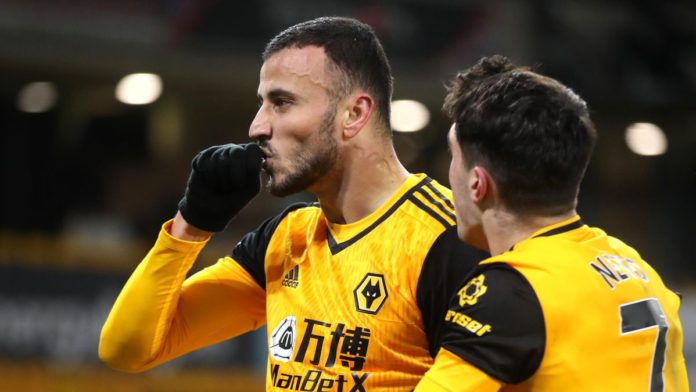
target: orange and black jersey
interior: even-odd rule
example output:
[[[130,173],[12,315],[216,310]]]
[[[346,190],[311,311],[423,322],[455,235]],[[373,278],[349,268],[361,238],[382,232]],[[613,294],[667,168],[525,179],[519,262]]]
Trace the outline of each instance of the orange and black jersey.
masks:
[[[410,391],[433,362],[432,357],[439,343],[440,325],[448,300],[464,277],[486,255],[458,241],[450,190],[423,175],[410,175],[402,186],[376,211],[355,223],[341,225],[329,223],[318,206],[310,204],[292,206],[244,237],[229,255],[187,278],[188,273],[207,241],[183,241],[170,235],[171,221],[164,224],[154,245],[135,270],[121,291],[103,327],[100,342],[100,358],[112,368],[129,371],[144,371],[189,352],[239,335],[267,324],[269,357],[267,371],[267,390],[344,391]]]
[[[682,330],[678,314],[679,297],[665,287],[659,275],[631,248],[600,230],[586,226],[576,217],[544,228],[506,252],[483,261],[472,273],[453,298],[443,320],[442,348],[433,367],[416,390],[587,391],[688,391],[682,347]]]
[[[429,367],[439,346],[441,320],[445,314],[448,301],[464,277],[487,254],[462,243],[457,236],[451,191],[424,175],[412,175],[391,199],[371,215],[355,223],[340,226],[327,221],[317,204],[296,204],[263,223],[258,229],[246,235],[233,250],[231,255],[265,292],[269,353],[267,384],[269,390],[308,390],[314,387],[324,390],[411,390]]]

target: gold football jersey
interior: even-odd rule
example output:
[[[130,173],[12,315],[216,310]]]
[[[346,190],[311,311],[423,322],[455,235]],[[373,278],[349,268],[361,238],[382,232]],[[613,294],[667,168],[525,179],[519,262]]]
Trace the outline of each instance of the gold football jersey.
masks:
[[[503,391],[688,391],[688,386],[682,348],[683,334],[678,314],[680,298],[664,285],[659,275],[630,247],[600,230],[583,225],[578,216],[543,229],[530,238],[517,244],[509,251],[485,260],[454,298],[444,320],[443,350],[418,390],[472,390],[467,383],[492,386],[475,390],[496,390],[503,384]],[[480,379],[472,367],[477,368],[499,382],[491,384]],[[453,359],[452,352],[460,358],[458,366]]]
[[[458,241],[450,191],[424,175],[411,175],[393,196],[374,213],[355,223],[343,225],[329,224],[317,205],[298,204],[271,218],[243,237],[228,256],[186,279],[187,274],[205,243],[180,240],[169,235],[170,221],[164,224],[156,243],[131,276],[121,292],[102,330],[99,355],[109,366],[126,371],[143,371],[193,350],[228,339],[267,324],[268,344],[267,389],[281,391],[410,391],[432,363],[441,335],[441,322],[449,299],[466,275],[488,255]]]
[[[231,255],[246,269],[266,291],[266,311],[269,356],[267,379],[268,390],[337,391],[407,391],[412,389],[431,364],[439,332],[429,320],[440,320],[446,306],[435,309],[437,300],[446,300],[456,286],[452,277],[463,278],[486,254],[461,243],[456,236],[455,218],[449,190],[424,175],[412,175],[391,199],[371,215],[355,223],[342,225],[329,223],[317,205],[305,205],[288,211],[243,239]]]

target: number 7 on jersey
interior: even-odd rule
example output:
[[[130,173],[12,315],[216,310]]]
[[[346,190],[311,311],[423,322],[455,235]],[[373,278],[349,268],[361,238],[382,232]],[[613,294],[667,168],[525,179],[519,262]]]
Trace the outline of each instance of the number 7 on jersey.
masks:
[[[652,366],[650,378],[650,392],[662,392],[664,388],[664,384],[662,372],[665,363],[666,345],[666,337],[668,329],[668,325],[664,313],[660,304],[655,298],[649,298],[638,301],[619,305],[619,314],[621,322],[621,335],[636,333],[651,328],[657,328],[658,332],[655,341],[655,346],[652,355]]]

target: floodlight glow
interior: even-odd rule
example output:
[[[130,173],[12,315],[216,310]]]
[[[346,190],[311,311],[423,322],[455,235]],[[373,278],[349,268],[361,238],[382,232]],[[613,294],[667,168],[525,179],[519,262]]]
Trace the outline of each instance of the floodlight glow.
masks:
[[[429,123],[430,117],[429,111],[425,105],[417,101],[411,100],[396,100],[391,103],[391,114],[390,119],[392,128],[396,131],[403,132],[414,132],[422,130]]]
[[[134,105],[142,105],[151,103],[158,99],[162,91],[162,83],[161,79],[158,75],[150,73],[135,73],[126,76],[121,79],[117,85],[115,93],[118,100],[124,103]]]
[[[636,154],[646,156],[652,156],[661,155],[666,152],[668,143],[665,133],[657,125],[650,123],[634,123],[627,127],[625,135],[626,142],[630,150]]]
[[[57,100],[57,92],[55,87],[52,83],[40,81],[42,82],[32,82],[23,87],[18,94],[17,99],[17,106],[20,111],[28,113],[41,113],[50,110],[55,104]]]

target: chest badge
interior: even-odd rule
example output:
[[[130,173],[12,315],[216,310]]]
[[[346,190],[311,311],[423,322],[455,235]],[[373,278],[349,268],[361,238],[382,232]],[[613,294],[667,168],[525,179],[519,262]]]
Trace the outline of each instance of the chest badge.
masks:
[[[386,300],[388,296],[387,288],[385,282],[384,276],[380,274],[368,273],[362,280],[359,285],[355,288],[354,293],[355,303],[357,311],[370,314],[377,314]]]

